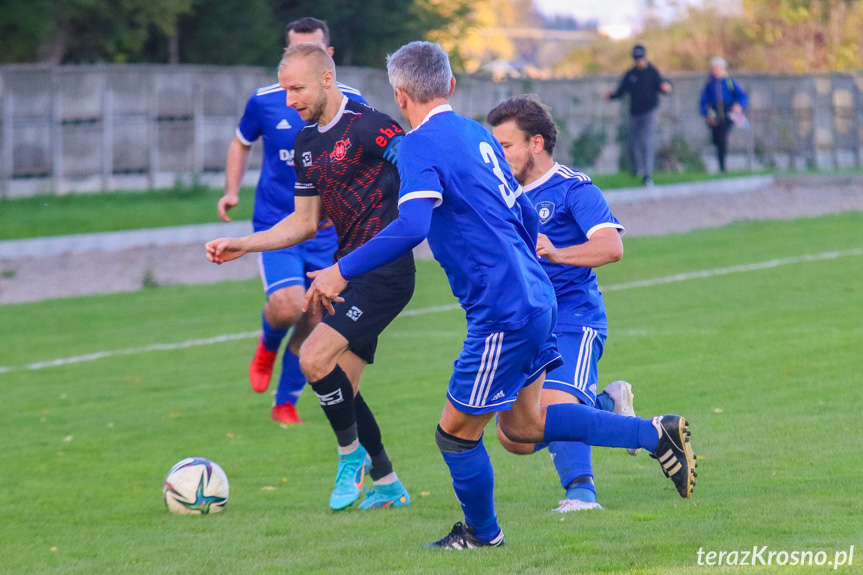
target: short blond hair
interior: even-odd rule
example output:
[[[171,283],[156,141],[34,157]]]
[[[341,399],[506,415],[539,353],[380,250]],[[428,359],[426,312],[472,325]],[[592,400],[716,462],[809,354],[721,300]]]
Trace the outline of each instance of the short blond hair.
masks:
[[[335,77],[335,64],[328,52],[318,44],[312,43],[302,43],[290,47],[286,49],[279,64],[278,71],[280,74],[290,61],[296,58],[303,58],[308,61],[309,69],[317,75],[322,75],[327,71],[331,72]]]

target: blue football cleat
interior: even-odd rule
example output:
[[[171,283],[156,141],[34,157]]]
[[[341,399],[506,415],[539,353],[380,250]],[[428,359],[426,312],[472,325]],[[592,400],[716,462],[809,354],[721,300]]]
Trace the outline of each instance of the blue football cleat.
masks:
[[[363,489],[365,473],[370,466],[371,460],[364,447],[360,445],[354,452],[344,455],[340,455],[334,489],[330,498],[329,506],[334,510],[342,510],[352,505],[359,497]]]
[[[376,509],[405,507],[410,504],[410,496],[400,480],[396,480],[394,483],[385,485],[376,485],[367,495],[365,499],[359,506],[360,509]]]

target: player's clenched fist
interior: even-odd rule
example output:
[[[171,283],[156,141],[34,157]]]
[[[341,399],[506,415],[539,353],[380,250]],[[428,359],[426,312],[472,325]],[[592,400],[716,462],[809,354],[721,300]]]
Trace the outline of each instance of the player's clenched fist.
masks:
[[[236,259],[246,254],[247,250],[240,245],[240,239],[232,238],[219,238],[206,244],[207,257],[209,261],[219,264]]]
[[[537,255],[545,258],[552,263],[557,263],[557,249],[551,242],[545,234],[539,233],[537,236],[536,251]]]

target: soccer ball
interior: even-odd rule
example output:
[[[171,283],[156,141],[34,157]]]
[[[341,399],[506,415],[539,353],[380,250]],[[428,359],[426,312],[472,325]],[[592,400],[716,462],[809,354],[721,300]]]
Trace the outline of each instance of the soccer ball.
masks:
[[[205,458],[197,457],[191,457],[181,461],[171,468],[165,480],[163,490],[163,499],[170,512],[177,514],[197,514],[204,515],[221,511],[225,508],[229,494],[229,483],[226,475],[220,466],[214,462]]]

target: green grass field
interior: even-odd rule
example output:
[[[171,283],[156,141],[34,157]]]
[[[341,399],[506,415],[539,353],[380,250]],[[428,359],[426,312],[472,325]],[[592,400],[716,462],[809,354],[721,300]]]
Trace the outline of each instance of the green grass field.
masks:
[[[624,378],[634,383],[637,411],[645,416],[674,411],[688,416],[699,461],[699,480],[691,501],[681,500],[656,463],[643,453],[634,459],[621,450],[598,449],[593,456],[599,497],[606,510],[558,515],[549,512],[563,494],[546,453],[521,458],[504,452],[490,432],[485,439],[496,468],[497,510],[508,541],[504,548],[463,553],[426,550],[420,546],[445,534],[461,514],[433,436],[449,373],[465,330],[462,312],[416,313],[453,302],[443,275],[434,262],[421,262],[412,316],[398,318],[381,338],[378,361],[365,372],[362,392],[379,417],[388,451],[414,500],[409,509],[333,513],[326,506],[336,466],[334,437],[309,391],[299,402],[306,424],[284,430],[269,420],[270,397],[252,393],[245,377],[255,338],[162,351],[139,351],[149,346],[255,331],[262,298],[258,281],[149,289],[140,292],[0,307],[0,408],[0,573],[377,573],[568,573],[668,574],[717,573],[828,573],[833,567],[698,567],[697,551],[743,550],[765,545],[775,551],[846,551],[855,545],[854,565],[835,572],[863,573],[863,500],[859,497],[863,464],[861,353],[863,349],[863,212],[807,220],[747,223],[675,236],[627,239],[624,261],[599,271],[610,316],[610,335],[600,367],[600,382]],[[225,513],[205,517],[171,516],[160,499],[163,476],[176,461],[195,454],[216,460],[231,480],[231,497]],[[775,260],[773,266],[639,287],[627,286],[631,282]],[[125,349],[133,352],[57,366],[25,369],[31,363]],[[782,259],[834,251],[843,253],[809,261]]]
[[[181,187],[143,192],[124,192],[55,196],[46,196],[9,200],[0,200],[0,240],[149,228],[218,222],[217,203],[222,195],[222,191],[199,186],[186,188]],[[242,189],[240,204],[229,212],[233,220],[246,220],[252,217],[254,194],[253,189]]]

